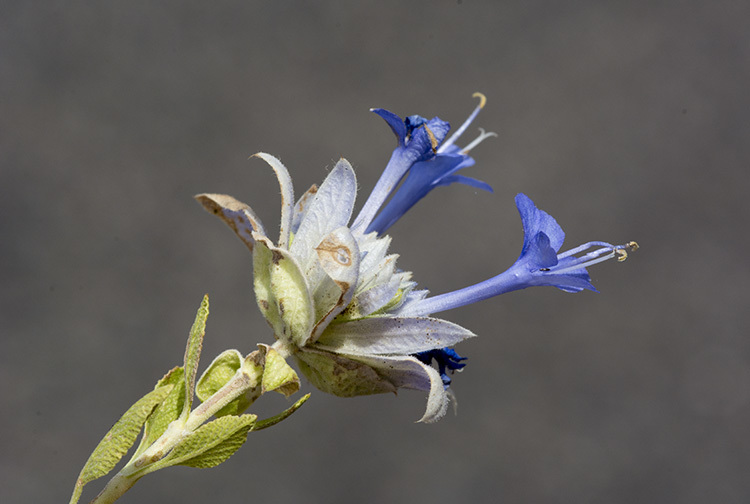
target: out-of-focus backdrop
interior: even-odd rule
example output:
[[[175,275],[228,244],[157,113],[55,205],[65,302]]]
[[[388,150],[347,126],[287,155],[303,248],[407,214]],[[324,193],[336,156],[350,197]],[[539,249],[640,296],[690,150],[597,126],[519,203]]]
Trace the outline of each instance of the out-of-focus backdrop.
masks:
[[[67,502],[79,469],[108,427],[169,368],[180,363],[188,330],[204,292],[212,297],[203,366],[226,347],[248,351],[273,337],[254,304],[249,253],[225,226],[191,199],[198,192],[226,192],[252,205],[269,227],[278,226],[279,194],[271,169],[248,155],[262,150],[279,156],[292,173],[298,193],[321,180],[341,155],[354,164],[363,196],[371,189],[396,143],[388,127],[367,109],[381,106],[402,115],[438,116],[458,126],[475,106],[472,92],[484,91],[489,102],[475,124],[499,134],[473,151],[478,164],[465,172],[494,186],[494,195],[461,186],[437,189],[392,229],[393,249],[421,285],[438,294],[482,280],[507,268],[519,254],[523,234],[512,197],[523,191],[564,226],[568,247],[590,240],[639,241],[643,248],[623,264],[605,263],[589,270],[600,293],[567,294],[552,288],[526,289],[441,315],[480,334],[458,348],[470,364],[453,382],[460,408],[435,425],[415,424],[425,405],[421,392],[340,400],[304,385],[314,396],[297,414],[279,426],[256,434],[229,462],[212,470],[175,468],[142,479],[122,503],[205,502],[470,502],[747,503],[750,499],[750,318],[747,313],[750,138],[750,5],[746,2],[571,2],[244,2],[153,2],[7,1],[0,8],[0,398],[0,500],[5,503]],[[289,404],[280,396],[261,401],[260,412],[268,415]],[[84,502],[100,490],[103,480],[86,487]]]

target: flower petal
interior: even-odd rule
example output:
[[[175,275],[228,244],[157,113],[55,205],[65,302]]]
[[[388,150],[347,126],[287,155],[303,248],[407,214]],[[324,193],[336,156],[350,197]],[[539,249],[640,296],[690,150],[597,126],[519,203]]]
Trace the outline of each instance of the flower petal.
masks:
[[[550,245],[556,253],[564,243],[565,233],[554,218],[547,213],[538,209],[531,199],[523,193],[519,193],[515,199],[518,210],[521,216],[524,233],[524,243],[522,249],[521,256],[523,256],[533,240],[540,231],[546,234],[550,241]]]
[[[475,336],[472,332],[456,324],[440,319],[424,317],[405,318],[401,317],[371,317],[350,321],[331,324],[318,340],[317,347],[340,354],[362,355],[413,354],[433,349],[451,346],[465,339]]]
[[[293,214],[291,232],[292,235],[296,234],[302,219],[306,212],[311,201],[318,190],[317,184],[313,184],[299,199],[295,205]]]
[[[350,218],[356,194],[356,179],[352,168],[348,161],[342,158],[330,173],[316,193],[302,219],[289,249],[292,254],[297,258],[304,273],[316,266],[318,259],[315,249],[324,237],[336,229],[347,224]]]
[[[385,120],[397,138],[399,145],[402,146],[405,144],[405,139],[407,135],[407,129],[403,120],[397,115],[385,109],[379,108],[374,108],[370,110],[375,113]]]
[[[446,391],[439,373],[432,367],[424,364],[414,357],[398,356],[385,356],[369,357],[353,356],[352,358],[367,364],[390,381],[397,387],[425,391],[429,391],[428,400],[425,413],[419,422],[434,423],[445,415],[449,401],[449,397]]]
[[[326,236],[316,248],[320,263],[323,269],[328,276],[329,282],[322,282],[322,289],[328,292],[314,292],[313,297],[317,316],[322,310],[324,314],[318,321],[314,327],[309,341],[315,342],[331,320],[345,309],[352,299],[357,285],[360,255],[356,241],[347,227],[342,226]],[[326,302],[326,297],[333,297]],[[326,296],[329,292],[332,296]]]
[[[290,234],[292,225],[292,221],[294,200],[294,193],[292,180],[285,166],[274,156],[262,152],[254,154],[254,156],[264,160],[272,167],[277,177],[281,191],[281,219],[280,228],[279,247],[284,249],[288,248]]]

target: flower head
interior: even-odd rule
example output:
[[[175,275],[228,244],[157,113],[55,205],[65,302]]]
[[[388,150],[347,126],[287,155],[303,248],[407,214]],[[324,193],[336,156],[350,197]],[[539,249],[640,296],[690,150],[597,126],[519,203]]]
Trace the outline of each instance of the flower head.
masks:
[[[395,391],[400,388],[428,391],[427,408],[421,421],[432,422],[444,415],[451,395],[449,373],[464,368],[464,359],[450,346],[475,335],[465,328],[429,315],[529,286],[550,285],[569,292],[593,289],[586,267],[613,257],[624,260],[627,248],[637,249],[635,242],[618,246],[593,241],[559,254],[565,235],[553,217],[538,208],[522,193],[515,198],[524,229],[524,241],[519,258],[507,271],[470,287],[429,298],[427,290],[417,290],[410,273],[396,269],[396,255],[388,253],[390,238],[384,234],[407,210],[436,187],[457,182],[492,191],[488,184],[456,173],[474,163],[468,152],[493,133],[484,133],[461,150],[455,143],[486,103],[483,95],[476,93],[481,102],[457,131],[446,140],[450,125],[437,117],[429,120],[417,115],[403,119],[385,109],[373,109],[390,127],[398,141],[385,170],[353,223],[349,225],[356,196],[356,180],[352,166],[341,158],[319,188],[314,185],[295,202],[291,178],[283,164],[275,157],[262,153],[255,155],[268,163],[276,173],[281,189],[281,219],[279,240],[274,244],[251,208],[227,195],[202,194],[195,197],[209,210],[224,220],[253,253],[254,287],[259,308],[273,330],[277,341],[273,347],[285,357],[293,354],[303,374],[319,389],[343,397]]]
[[[261,223],[249,207],[225,195],[203,194],[196,197],[206,208],[220,216],[253,252],[255,294],[259,307],[278,339],[275,348],[284,355],[294,355],[301,370],[316,387],[341,397],[396,391],[399,387],[429,391],[427,410],[421,420],[427,422],[438,420],[447,409],[448,395],[445,390],[445,370],[463,367],[438,361],[439,371],[415,355],[448,347],[474,335],[470,331],[448,321],[426,317],[404,317],[396,314],[401,305],[414,294],[410,273],[396,270],[396,255],[388,254],[390,240],[387,236],[353,230],[348,227],[356,192],[356,179],[350,164],[342,158],[319,188],[312,188],[294,204],[293,188],[286,168],[275,158],[267,154],[256,154],[271,165],[278,177],[282,191],[281,234],[276,245],[268,238]]]

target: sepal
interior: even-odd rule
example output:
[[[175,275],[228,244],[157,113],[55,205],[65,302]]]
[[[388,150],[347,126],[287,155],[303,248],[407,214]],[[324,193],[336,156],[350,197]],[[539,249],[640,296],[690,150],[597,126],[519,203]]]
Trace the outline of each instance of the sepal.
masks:
[[[199,194],[194,197],[207,211],[214,214],[226,223],[251,252],[253,250],[254,242],[252,235],[254,231],[264,235],[266,234],[262,224],[260,220],[252,209],[247,205],[230,196],[221,194]]]
[[[314,311],[313,302],[304,276],[296,260],[288,251],[274,246],[264,237],[254,233],[256,244],[253,256],[254,268],[254,287],[259,308],[274,331],[276,338],[297,345],[303,344],[308,338],[314,322]]]
[[[380,376],[371,366],[344,356],[309,349],[296,354],[300,370],[317,389],[341,397],[351,397],[397,391],[392,382]]]
[[[274,349],[266,345],[258,345],[261,351],[265,351],[265,363],[263,367],[263,373],[261,381],[261,393],[275,391],[287,397],[299,391],[300,385],[300,381],[294,369],[290,367],[282,356]]]

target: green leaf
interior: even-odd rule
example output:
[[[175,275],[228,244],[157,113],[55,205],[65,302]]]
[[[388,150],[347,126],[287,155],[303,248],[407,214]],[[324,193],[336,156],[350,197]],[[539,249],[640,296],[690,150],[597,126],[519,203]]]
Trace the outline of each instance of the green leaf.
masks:
[[[280,422],[285,419],[297,410],[311,395],[308,393],[297,401],[296,403],[289,408],[283,412],[275,416],[259,421],[255,423],[252,429],[254,431],[258,431],[276,424]]]
[[[237,371],[242,365],[243,358],[239,351],[235,350],[227,350],[214,359],[198,381],[196,388],[196,395],[201,401],[205,401],[220,389],[235,375]],[[242,413],[254,402],[258,394],[252,393],[252,390],[237,398],[215,413],[216,418],[227,415],[237,415]]]
[[[77,502],[84,485],[110,472],[117,464],[134,443],[143,425],[156,406],[163,401],[172,389],[173,385],[164,385],[147,394],[130,407],[114,425],[94,450],[81,471],[78,478],[71,503]]]
[[[182,417],[186,420],[191,410],[195,381],[205,332],[206,322],[209,310],[209,304],[208,295],[205,295],[198,311],[193,325],[191,329],[185,353],[184,361],[185,375],[185,402],[183,406]]]
[[[234,375],[241,366],[243,357],[239,351],[235,350],[226,350],[216,357],[199,379],[196,386],[196,396],[202,401],[206,400],[226,384]]]
[[[144,433],[138,448],[133,456],[133,460],[137,457],[157,440],[166,430],[169,424],[177,419],[183,410],[185,398],[184,391],[184,367],[176,367],[171,370],[156,384],[155,389],[165,385],[173,385],[172,389],[165,399],[158,405],[154,411],[148,418],[144,426]]]
[[[265,364],[262,379],[262,393],[276,391],[288,397],[298,391],[300,387],[300,381],[295,371],[289,366],[281,355],[273,348],[267,347],[265,359]]]
[[[238,416],[229,415],[221,417],[202,426],[188,436],[179,444],[163,459],[149,467],[148,472],[175,465],[183,465],[200,468],[207,468],[216,466],[225,461],[241,447],[246,440],[248,433],[258,416],[249,414]]]

